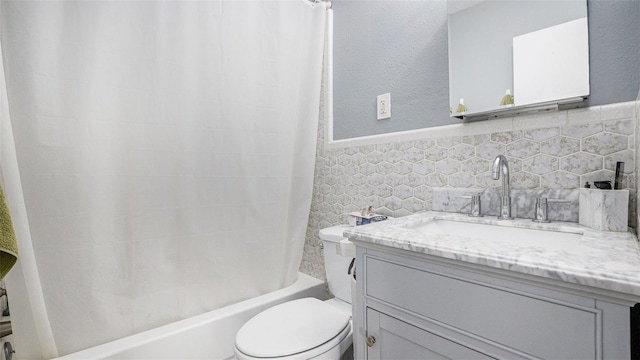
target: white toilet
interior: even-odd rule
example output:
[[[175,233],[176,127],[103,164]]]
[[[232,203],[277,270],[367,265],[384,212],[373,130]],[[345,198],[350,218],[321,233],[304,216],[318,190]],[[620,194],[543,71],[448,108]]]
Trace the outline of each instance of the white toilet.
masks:
[[[342,234],[349,225],[340,225],[320,230],[320,236],[324,245],[324,261],[329,289],[336,297],[325,301],[314,298],[306,298],[290,301],[270,308],[255,316],[242,326],[235,338],[234,351],[237,359],[268,359],[272,360],[293,359],[352,359],[351,288],[351,277],[347,272],[353,256],[349,257],[342,255],[344,246],[340,245],[348,243]]]

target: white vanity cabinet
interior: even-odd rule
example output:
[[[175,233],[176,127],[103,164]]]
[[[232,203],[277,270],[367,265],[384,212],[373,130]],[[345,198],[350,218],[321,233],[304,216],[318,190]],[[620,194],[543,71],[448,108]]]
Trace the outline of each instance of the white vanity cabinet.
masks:
[[[574,284],[555,279],[545,278],[391,247],[351,238],[357,248],[357,290],[354,303],[354,342],[357,359],[482,359],[487,358],[512,359],[630,359],[630,307],[634,305],[636,298],[617,292]]]

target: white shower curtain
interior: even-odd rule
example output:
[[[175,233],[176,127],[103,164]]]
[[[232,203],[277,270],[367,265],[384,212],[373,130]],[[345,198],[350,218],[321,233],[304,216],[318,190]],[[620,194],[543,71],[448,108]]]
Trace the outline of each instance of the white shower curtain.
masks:
[[[21,252],[30,244],[35,263],[21,261],[26,281],[32,288],[39,276],[41,299],[31,299],[36,324],[45,339],[52,334],[52,347],[62,355],[277,289],[294,282],[301,259],[311,196],[320,88],[325,8],[301,1],[124,2],[120,1],[88,2],[0,2],[0,26],[9,113],[0,120],[11,124],[18,168],[10,168],[3,153],[3,179],[11,209],[24,207],[26,234],[18,234]]]

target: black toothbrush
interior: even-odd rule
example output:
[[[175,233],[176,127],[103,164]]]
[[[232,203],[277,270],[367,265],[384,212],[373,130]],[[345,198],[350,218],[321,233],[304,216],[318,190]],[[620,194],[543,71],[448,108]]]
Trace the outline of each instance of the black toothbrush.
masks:
[[[616,164],[616,168],[614,182],[614,190],[618,190],[622,187],[621,186],[622,175],[624,171],[624,162],[617,162]]]

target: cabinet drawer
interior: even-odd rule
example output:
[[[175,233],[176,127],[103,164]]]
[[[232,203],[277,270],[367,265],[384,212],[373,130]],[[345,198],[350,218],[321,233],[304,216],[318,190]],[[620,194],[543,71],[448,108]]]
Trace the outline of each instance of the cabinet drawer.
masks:
[[[478,283],[401,265],[371,257],[366,257],[365,291],[366,296],[401,308],[417,315],[449,325],[464,331],[540,358],[557,358],[594,359],[598,357],[600,316],[599,310],[566,303],[562,303],[514,292],[504,288],[491,287]]]

